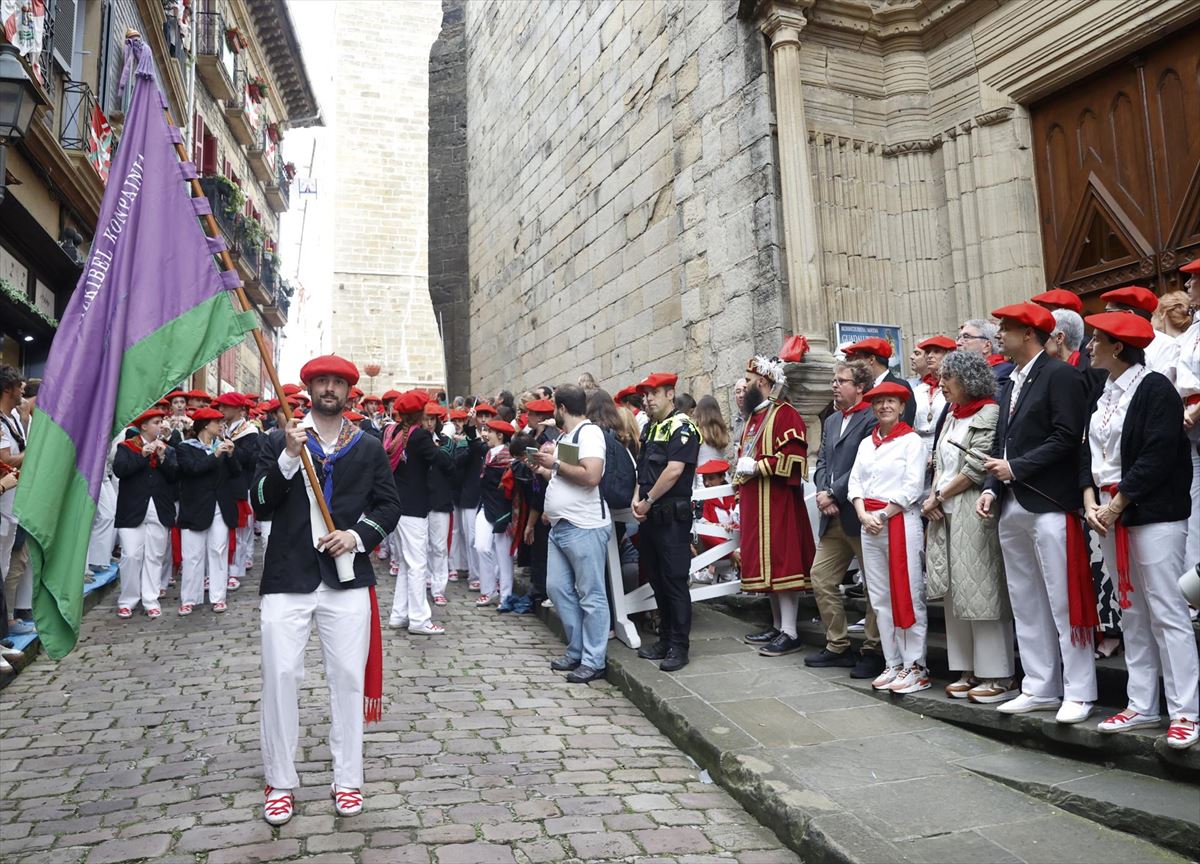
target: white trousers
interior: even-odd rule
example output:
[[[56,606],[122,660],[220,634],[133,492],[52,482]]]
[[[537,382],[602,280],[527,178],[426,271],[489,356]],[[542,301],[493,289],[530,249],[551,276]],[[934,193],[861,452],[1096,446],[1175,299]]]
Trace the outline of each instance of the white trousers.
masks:
[[[1042,698],[1060,698],[1082,702],[1095,702],[1097,694],[1093,643],[1088,639],[1082,644],[1072,644],[1067,582],[1066,515],[1060,512],[1037,514],[1025,510],[1013,494],[1008,494],[997,526],[1014,616],[1014,625],[1024,677],[1021,688],[1023,693]]]
[[[251,563],[253,558],[255,538],[255,525],[253,516],[249,516],[245,527],[239,527],[235,529],[236,548],[233,561],[229,568],[229,576],[233,578],[242,579]]]
[[[944,597],[944,607],[947,644],[948,666],[953,671],[971,671],[979,680],[1012,678],[1015,670],[1013,624],[1011,620],[969,620],[958,618],[953,612],[953,588]]]
[[[472,515],[471,550],[474,556],[471,572],[471,578],[480,582],[480,594],[494,594],[499,581],[494,553],[494,545],[491,538],[493,526],[487,521],[482,505]]]
[[[229,531],[218,509],[208,530],[182,529],[181,534],[182,563],[181,568],[181,605],[201,605],[204,600],[204,580],[207,575],[210,603],[225,602],[229,574],[228,555],[228,545]]]
[[[427,565],[428,523],[426,518],[402,516],[392,536],[393,566],[398,567],[399,571],[396,581],[392,607],[389,623],[393,626],[404,624],[415,629],[430,624],[431,614],[425,585]]]
[[[1122,629],[1128,673],[1127,695],[1129,707],[1142,714],[1159,714],[1159,677],[1162,676],[1169,715],[1172,719],[1185,718],[1195,721],[1200,719],[1200,661],[1186,602],[1178,588],[1178,574],[1182,572],[1186,530],[1185,521],[1129,527],[1129,571],[1133,590],[1128,596],[1131,606],[1122,610]],[[1115,531],[1111,529],[1101,542],[1106,561],[1113,573],[1117,573]],[[1103,492],[1102,502],[1107,503],[1109,496]]]
[[[371,608],[368,589],[332,589],[322,582],[313,593],[269,593],[260,598],[262,664],[261,745],[266,783],[280,789],[295,789],[300,785],[295,763],[299,731],[299,687],[304,678],[304,654],[315,618],[330,695],[330,745],[335,785],[358,789],[363,787],[363,703],[366,660],[369,646]]]
[[[1192,470],[1192,480],[1190,488],[1191,506],[1191,518],[1187,521],[1186,538],[1186,544],[1183,566],[1176,578],[1187,570],[1200,564],[1200,454],[1196,449],[1196,441],[1189,438]]]
[[[466,531],[467,511],[455,507],[453,514],[452,527],[448,553],[448,569],[461,572],[469,571],[468,547],[470,543]]]
[[[432,595],[444,594],[447,586],[449,569],[448,550],[448,536],[450,528],[451,514],[447,512],[430,511],[428,518],[427,566],[427,577]]]
[[[116,481],[107,477],[101,484],[87,555],[87,566],[106,567],[113,562],[112,555],[115,539],[114,521],[117,495]]]
[[[145,610],[160,609],[159,597],[164,561],[170,564],[170,532],[159,520],[154,502],[150,501],[147,507],[146,517],[141,525],[134,528],[119,528],[118,533],[122,554],[119,568],[120,584],[118,607],[133,609],[140,600]]]
[[[921,557],[923,546],[923,532],[919,514],[909,509],[904,514],[909,585],[915,621],[909,629],[899,629],[894,622],[889,573],[889,529],[887,519],[880,534],[872,536],[863,530],[861,537],[862,542],[864,579],[872,608],[874,609],[880,636],[880,644],[887,666],[925,666],[927,627],[924,572]]]

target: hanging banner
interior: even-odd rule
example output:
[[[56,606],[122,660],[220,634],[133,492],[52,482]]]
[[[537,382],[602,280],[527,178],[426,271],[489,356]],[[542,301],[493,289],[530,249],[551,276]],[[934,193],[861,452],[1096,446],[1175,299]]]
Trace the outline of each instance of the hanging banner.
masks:
[[[103,181],[107,183],[112,159],[113,143],[113,132],[104,115],[98,106],[92,106],[89,122],[86,153],[88,161],[97,172]]]
[[[43,81],[43,74],[39,64],[44,42],[46,9],[44,0],[0,0],[0,18],[3,22],[5,37],[30,64],[39,81]]]

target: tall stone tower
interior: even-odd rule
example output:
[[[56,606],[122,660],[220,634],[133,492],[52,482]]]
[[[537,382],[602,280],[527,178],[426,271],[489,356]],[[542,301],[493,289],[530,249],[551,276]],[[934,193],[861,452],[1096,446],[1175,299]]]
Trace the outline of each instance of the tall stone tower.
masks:
[[[443,10],[437,0],[380,3],[363,0],[343,0],[335,5],[334,48],[336,55],[336,101],[332,107],[336,168],[334,181],[331,350],[354,361],[364,373],[362,388],[374,390],[445,387],[442,342],[429,294],[428,265],[428,106],[430,49],[439,32]],[[365,368],[375,362],[382,367],[376,379],[366,377]]]

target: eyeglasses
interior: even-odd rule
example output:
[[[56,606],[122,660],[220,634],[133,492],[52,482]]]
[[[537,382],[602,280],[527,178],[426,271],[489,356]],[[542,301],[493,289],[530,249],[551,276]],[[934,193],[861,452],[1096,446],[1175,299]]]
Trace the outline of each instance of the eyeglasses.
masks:
[[[853,379],[847,379],[835,378],[831,380],[831,386],[847,385],[851,385],[854,383]]]
[[[976,334],[960,333],[955,342],[962,342],[972,340],[982,340],[986,341],[986,337],[981,335]]]

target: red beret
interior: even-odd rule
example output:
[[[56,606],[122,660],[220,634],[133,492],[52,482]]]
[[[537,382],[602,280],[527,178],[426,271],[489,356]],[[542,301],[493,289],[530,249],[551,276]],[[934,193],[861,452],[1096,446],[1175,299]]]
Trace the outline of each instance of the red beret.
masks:
[[[548,399],[538,399],[526,403],[526,411],[541,414],[553,414],[555,411],[555,403]]]
[[[167,394],[163,398],[169,402],[171,400],[175,398],[188,398],[188,394],[187,392],[176,389]]]
[[[344,358],[334,355],[322,355],[311,360],[302,367],[300,375],[301,379],[305,384],[320,376],[328,376],[340,378],[346,381],[349,386],[353,387],[359,379],[359,373],[357,367],[352,363]]]
[[[244,408],[248,407],[246,398],[244,395],[234,392],[227,392],[218,396],[216,400],[216,404],[238,408]]]
[[[1145,348],[1153,341],[1155,334],[1152,324],[1143,318],[1125,311],[1099,313],[1088,316],[1084,319],[1087,324],[1109,336],[1113,340],[1137,348]]]
[[[424,411],[427,416],[438,417],[445,417],[447,412],[445,408],[436,401],[430,401],[424,406]]]
[[[1065,309],[1081,314],[1083,307],[1082,302],[1075,293],[1061,288],[1056,288],[1030,298],[1030,302],[1035,303],[1051,310],[1058,309]]]
[[[206,407],[202,407],[195,410],[192,416],[193,421],[203,422],[213,420],[223,420],[224,416],[221,412],[215,409]]]
[[[631,385],[617,391],[614,397],[614,403],[621,404],[623,400],[629,397],[634,396],[639,394],[639,390],[638,385]]]
[[[373,394],[367,394],[361,399],[364,405],[371,402],[381,403],[382,402],[381,398],[377,395]]]
[[[284,396],[291,396],[299,394],[303,389],[301,386],[293,383],[289,383],[282,386]]]
[[[881,357],[886,359],[891,357],[893,353],[892,346],[884,339],[877,337],[869,337],[852,344],[844,349],[844,353],[848,356],[854,354],[861,354]]]
[[[350,388],[349,394],[351,398],[361,398],[363,395],[363,391],[356,386]]]
[[[1200,257],[1183,265],[1179,268],[1182,273],[1200,273]]]
[[[515,434],[515,430],[512,424],[502,420],[496,419],[487,422],[487,427],[495,431],[503,433],[511,436]]]
[[[911,394],[907,387],[898,383],[889,381],[885,381],[863,394],[863,401],[869,401],[879,397],[895,397],[905,402],[910,398]]]
[[[365,419],[364,415],[354,411],[346,411],[343,415],[344,418],[349,421],[355,423],[360,422]]]
[[[992,316],[1001,319],[1007,318],[1050,334],[1055,329],[1056,323],[1050,311],[1044,307],[1030,302],[1025,302],[1001,307],[991,312]]]
[[[723,460],[709,460],[696,468],[694,473],[702,475],[724,474],[730,467],[728,462]]]
[[[1152,314],[1158,307],[1158,298],[1150,289],[1139,286],[1127,286],[1103,293],[1100,298],[1107,302],[1123,305],[1144,311]]]
[[[955,350],[957,346],[955,341],[946,336],[938,335],[924,340],[918,343],[916,347],[921,350],[934,349],[938,349],[946,351],[951,351]]]
[[[467,419],[468,415],[467,411],[463,409],[451,409],[449,412],[449,419],[462,421]]]
[[[672,388],[676,387],[678,380],[677,374],[669,373],[652,373],[636,386],[639,393],[644,393],[659,388]]]
[[[474,408],[476,415],[498,415],[497,410],[488,403],[480,403]]]
[[[130,423],[130,427],[139,428],[146,422],[154,418],[167,416],[168,412],[156,407],[151,407],[136,418]]]
[[[203,390],[197,389],[193,389],[185,394],[188,399],[194,399],[207,401],[211,401],[212,397]]]
[[[413,413],[422,412],[428,400],[425,395],[417,391],[407,391],[394,400],[392,408],[393,413],[404,415]]]
[[[381,398],[381,401],[386,401],[393,400],[397,398],[401,395],[399,391],[392,389],[384,392]]]
[[[258,408],[263,412],[272,412],[279,409],[280,405],[280,401],[277,399],[272,399],[259,404]]]

